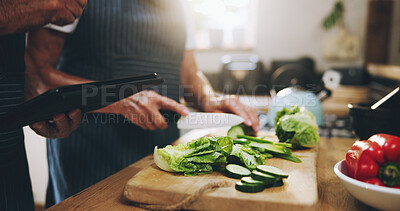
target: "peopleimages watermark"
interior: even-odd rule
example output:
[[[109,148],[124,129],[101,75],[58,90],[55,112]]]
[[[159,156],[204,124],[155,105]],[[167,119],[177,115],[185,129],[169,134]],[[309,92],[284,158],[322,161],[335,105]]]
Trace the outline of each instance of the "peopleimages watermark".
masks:
[[[105,106],[113,103],[117,99],[123,99],[128,93],[137,94],[139,89],[137,86],[127,84],[129,85],[123,85],[119,87],[115,85],[110,85],[103,89],[99,92],[97,87],[92,85],[86,85],[82,86],[82,105],[87,105],[94,99],[101,98],[101,104]],[[253,106],[257,105],[262,102],[266,102],[259,96],[263,95],[256,95],[256,90],[260,88],[260,87],[267,88],[267,85],[261,84],[255,86],[251,92],[246,92],[243,85],[239,85],[237,88],[237,92],[233,94],[241,96],[254,97],[249,103],[249,106]],[[178,99],[184,99],[194,97],[192,90],[199,88],[192,85],[182,85],[178,86],[173,86],[174,93],[178,93]],[[232,94],[228,94],[227,90],[231,90],[230,85],[225,85],[221,92],[217,91],[215,95],[214,92],[207,93],[208,99],[202,101],[184,102],[189,106],[201,106],[195,103],[209,102],[214,98],[219,96],[228,95],[233,95]],[[160,85],[146,90],[152,90],[158,93],[163,96],[167,96],[172,91],[169,91],[168,85]],[[317,105],[318,101],[310,95],[306,98],[297,98],[300,104],[306,104],[310,106]],[[301,89],[312,93],[316,90],[317,84],[307,84],[307,89]],[[280,89],[285,88],[281,85],[274,85],[271,90]],[[268,101],[265,106],[269,106],[272,101]],[[252,105],[253,102],[256,105]]]
[[[163,118],[167,124],[176,124],[181,116],[179,114],[171,112],[167,113],[161,112],[161,116],[157,115],[151,115],[145,116],[134,114],[128,114],[128,116],[124,116],[117,114],[113,114],[109,113],[105,114],[101,113],[90,113],[84,114],[82,119],[82,123],[88,123],[90,122],[96,124],[129,124],[133,123],[129,120],[134,120],[135,123],[140,124],[145,124],[149,122],[154,122],[160,120],[159,118]],[[226,125],[230,122],[229,116],[222,116],[218,115],[207,114],[205,115],[201,115],[200,119],[193,116],[187,117],[184,121],[185,125]]]
[[[145,105],[150,102],[152,97],[167,96],[171,97],[173,95],[174,100],[179,100],[189,107],[201,107],[208,103],[212,103],[215,100],[227,100],[230,104],[229,100],[234,100],[236,101],[231,103],[237,103],[237,99],[233,98],[225,98],[222,96],[230,95],[227,90],[230,90],[230,94],[232,89],[229,85],[225,85],[221,92],[216,92],[216,94],[210,89],[205,98],[189,101],[186,99],[192,99],[199,96],[194,96],[193,90],[204,88],[191,85],[169,86],[164,84],[145,90],[152,90],[160,95],[150,95],[139,98],[140,102]],[[232,94],[238,95],[241,102],[251,107],[263,107],[278,106],[282,107],[291,106],[286,104],[288,102],[309,107],[321,105],[320,103],[313,93],[317,88],[317,84],[308,84],[306,89],[303,88],[298,90],[307,91],[308,94],[304,95],[288,95],[287,97],[292,99],[285,101],[280,101],[278,97],[272,97],[268,98],[255,94],[257,89],[263,88],[267,89],[267,85],[261,84],[255,86],[251,92],[246,92],[243,85],[239,85],[237,88],[237,92]],[[120,86],[116,85],[109,85],[99,90],[97,86],[89,85],[84,85],[82,88],[82,106],[90,106],[92,102],[100,100],[102,106],[107,106],[121,99],[138,93],[141,88],[133,85],[124,85]],[[133,114],[128,118],[117,117],[120,116],[111,114],[105,119],[104,115],[93,119],[99,123],[108,123],[129,121],[128,119],[135,119],[140,122],[152,121],[160,116],[149,117],[145,118],[141,116]],[[281,90],[284,86],[274,85],[271,90]],[[228,121],[227,120],[216,120],[203,120],[206,121]],[[170,121],[176,117],[165,118]]]

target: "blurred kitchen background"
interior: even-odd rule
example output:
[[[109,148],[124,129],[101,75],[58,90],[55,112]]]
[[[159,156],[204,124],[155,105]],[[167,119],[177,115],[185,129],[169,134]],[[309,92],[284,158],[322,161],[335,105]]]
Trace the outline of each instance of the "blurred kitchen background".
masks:
[[[258,108],[260,113],[267,113],[271,103],[271,96],[286,87],[294,86],[309,90],[318,95],[322,93],[321,81],[324,81],[330,96],[322,102],[323,115],[320,133],[324,136],[352,137],[347,104],[368,101],[376,101],[399,85],[400,77],[400,1],[394,0],[322,0],[184,0],[186,4],[195,47],[195,54],[198,67],[209,79],[216,90],[222,93],[240,94],[243,101]],[[47,165],[45,139],[36,135],[28,128],[24,128],[27,151],[35,200],[39,204],[44,204],[47,181]],[[262,116],[264,122],[268,122],[268,117]]]

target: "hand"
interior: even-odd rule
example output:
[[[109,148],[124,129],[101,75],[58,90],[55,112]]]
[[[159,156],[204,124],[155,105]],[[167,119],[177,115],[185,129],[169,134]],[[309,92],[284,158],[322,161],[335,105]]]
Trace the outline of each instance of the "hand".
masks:
[[[162,96],[157,93],[153,91],[142,91],[138,93],[122,100],[115,104],[111,105],[116,107],[115,113],[122,114],[129,120],[143,129],[153,130],[160,129],[166,129],[168,125],[165,119],[159,111],[161,109],[170,110],[178,113],[185,116],[189,114],[189,109],[183,105],[169,98]]]
[[[82,119],[82,114],[80,110],[76,109],[70,112],[69,113],[67,117],[65,114],[59,114],[54,116],[53,119],[54,123],[49,123],[48,121],[44,121],[33,123],[35,124],[30,125],[31,129],[35,131],[38,135],[44,136],[50,138],[64,138],[70,135],[70,133],[78,128]]]
[[[87,0],[47,0],[48,2],[48,7],[52,14],[50,21],[50,23],[52,23],[58,25],[64,25],[73,23],[77,17],[78,18],[82,13],[83,9],[87,3]]]
[[[244,118],[245,119],[244,124],[248,126],[251,126],[255,132],[258,132],[259,128],[259,121],[256,109],[249,107],[245,105],[240,102],[237,96],[230,95],[219,98],[213,98],[203,102],[203,110],[206,112],[220,112],[233,113],[238,115]]]
[[[82,14],[84,6],[87,4],[87,0],[2,0],[0,3],[0,35],[7,34],[11,34],[19,32],[25,32],[42,26],[48,23],[53,23],[59,25],[64,25],[72,23]]]

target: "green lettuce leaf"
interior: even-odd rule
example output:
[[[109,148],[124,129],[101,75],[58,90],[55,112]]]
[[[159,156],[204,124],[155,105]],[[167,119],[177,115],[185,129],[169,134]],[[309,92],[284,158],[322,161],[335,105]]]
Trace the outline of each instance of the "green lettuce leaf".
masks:
[[[265,164],[265,160],[271,156],[270,154],[262,154],[258,151],[248,146],[239,144],[235,144],[232,151],[231,156],[235,156],[240,159],[240,160],[248,169],[253,170],[259,165],[263,165]]]
[[[221,165],[226,164],[226,157],[232,152],[233,140],[229,137],[202,137],[202,138],[194,140],[185,144],[174,146],[169,145],[164,148],[160,149],[155,148],[154,155],[154,160],[158,167],[166,171],[175,172],[183,172],[187,176],[208,173],[212,172],[212,165]]]

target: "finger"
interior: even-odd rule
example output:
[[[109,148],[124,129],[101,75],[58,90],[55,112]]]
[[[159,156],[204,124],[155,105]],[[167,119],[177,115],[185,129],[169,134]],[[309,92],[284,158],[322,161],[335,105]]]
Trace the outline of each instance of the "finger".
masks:
[[[252,126],[252,122],[247,112],[246,113],[246,109],[242,108],[241,104],[237,98],[229,97],[222,101],[222,110],[224,110],[226,112],[230,112],[238,115],[245,119],[244,124],[248,126]]]
[[[77,0],[77,3],[83,8],[86,6],[87,2],[87,0]]]
[[[163,129],[165,129],[169,126],[168,125],[165,119],[159,111],[157,110],[153,115],[153,123],[157,128],[165,130]]]
[[[152,130],[156,130],[157,128],[153,123],[152,118],[150,114],[146,113],[147,114],[143,115],[144,119],[143,117],[145,127],[147,128],[145,129]]]
[[[75,21],[75,17],[71,12],[64,10],[65,11],[60,11],[57,15],[52,17],[50,22],[53,24],[57,25],[62,26],[73,23]]]
[[[176,101],[169,98],[168,97],[160,96],[159,103],[160,109],[164,109],[174,111],[184,116],[188,115],[190,111],[189,110],[187,107],[177,102]]]
[[[143,122],[141,122],[140,113],[141,113],[139,107],[134,103],[130,101],[126,101],[123,103],[125,103],[124,107],[128,107],[128,110],[125,112],[124,113],[125,118],[126,118],[134,124],[138,126],[144,130],[145,130],[147,129],[146,125],[143,124]]]
[[[82,6],[80,6],[80,4],[76,1],[66,1],[66,5],[65,6],[68,11],[76,18],[80,16],[82,14],[83,10]]]
[[[244,105],[243,106],[244,108],[243,109],[247,111],[249,117],[252,122],[252,127],[255,132],[258,132],[259,130],[259,120],[258,115],[256,109],[248,107]]]
[[[228,110],[228,111],[238,115],[242,117],[245,121],[244,120],[244,124],[248,126],[252,126],[253,124],[253,123],[250,118],[247,112],[239,106],[237,105],[228,105],[226,110]]]
[[[132,116],[133,121],[131,121],[143,129],[146,130],[146,129],[151,130],[155,130],[156,128],[153,124],[150,117],[148,109],[146,105],[143,105],[141,101],[140,101],[136,103],[134,102],[129,102],[130,108],[131,106],[130,116]]]
[[[68,115],[71,127],[71,130],[76,130],[79,126],[81,122],[82,118],[82,113],[80,109],[76,109],[72,111],[68,114]]]
[[[156,130],[157,128],[158,127],[154,124],[154,120],[156,113],[158,110],[153,108],[149,106],[145,106],[143,107],[142,107],[144,119],[145,119],[145,124],[147,128],[147,129],[152,130]],[[139,105],[142,106],[144,105]]]
[[[30,128],[34,131],[39,135],[50,138],[55,138],[54,135],[56,131],[55,131],[56,129],[48,123],[45,121],[40,121],[42,122],[37,122],[33,124],[30,125]]]
[[[53,117],[54,123],[58,131],[58,134],[56,134],[58,137],[63,138],[68,136],[71,131],[71,128],[70,123],[66,115],[64,114],[58,114],[54,116]]]

